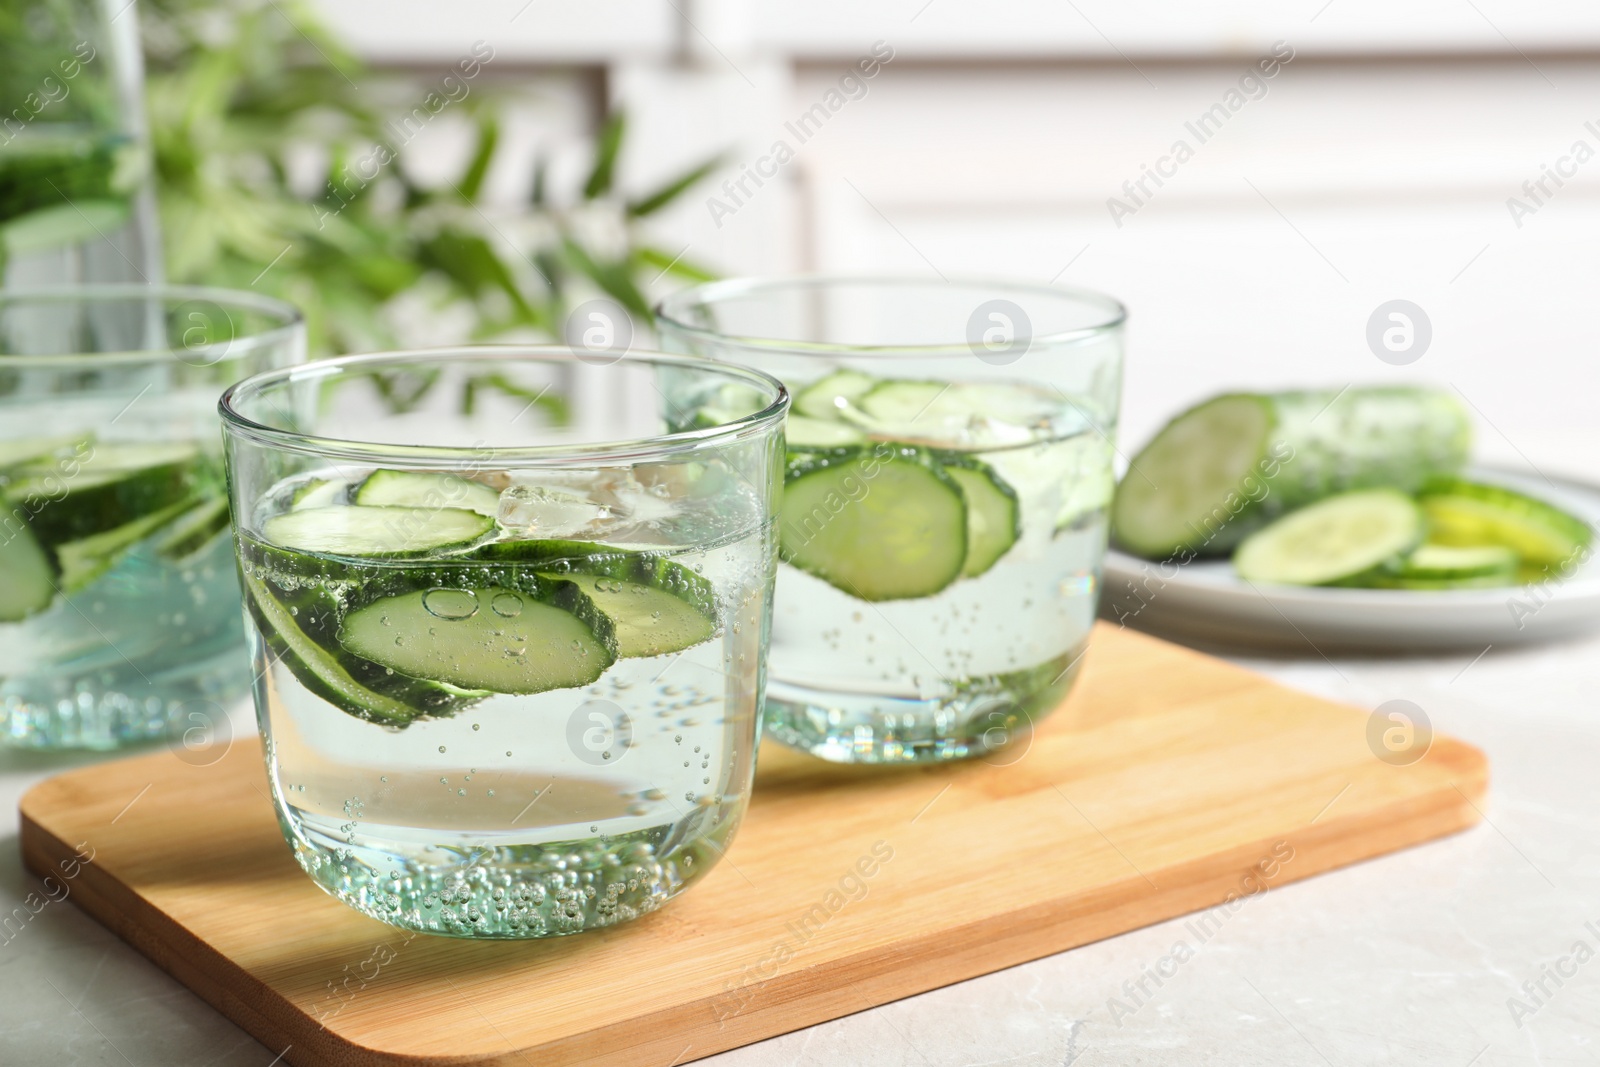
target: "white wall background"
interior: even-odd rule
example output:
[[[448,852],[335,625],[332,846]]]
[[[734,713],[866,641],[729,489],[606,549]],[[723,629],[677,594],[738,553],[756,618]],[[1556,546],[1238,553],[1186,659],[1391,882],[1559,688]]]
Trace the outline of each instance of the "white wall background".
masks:
[[[1456,387],[1479,412],[1483,455],[1583,475],[1600,460],[1591,323],[1600,271],[1600,7],[1575,3],[1451,0],[1396,5],[1365,1],[1158,3],[931,0],[594,0],[582,5],[542,0],[440,5],[429,0],[321,0],[325,15],[368,60],[428,76],[483,39],[496,49],[492,78],[522,95],[516,142],[579,168],[605,101],[626,105],[633,125],[623,180],[639,189],[717,150],[728,149],[730,178],[789,135],[783,125],[811,107],[879,40],[895,57],[735,213],[714,219],[704,190],[661,219],[659,243],[729,273],[822,269],[999,274],[1106,289],[1133,311],[1123,437],[1134,446],[1177,406],[1217,389],[1426,379]],[[1433,344],[1417,363],[1398,368],[1377,360],[1364,339],[1369,314],[1394,297],[1420,304],[1433,324]],[[1203,145],[1183,127],[1224,95],[1279,40],[1295,57]],[[1197,151],[1137,212],[1115,224],[1105,203],[1183,136]],[[1517,226],[1507,206],[1581,140],[1597,153]],[[465,132],[442,127],[432,142],[441,159],[461,150]],[[526,175],[505,172],[493,187],[508,200],[521,195]]]

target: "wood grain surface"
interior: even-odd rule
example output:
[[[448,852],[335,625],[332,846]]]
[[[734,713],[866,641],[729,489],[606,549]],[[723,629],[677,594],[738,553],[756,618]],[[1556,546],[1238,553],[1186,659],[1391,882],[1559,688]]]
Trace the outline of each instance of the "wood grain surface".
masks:
[[[41,875],[75,870],[70,898],[271,1048],[295,1065],[593,1064],[668,1067],[1230,900],[1464,828],[1477,821],[1489,771],[1475,747],[1437,736],[1423,759],[1402,768],[1376,759],[1367,742],[1368,713],[1310,697],[1204,655],[1101,623],[1074,693],[1003,766],[978,762],[900,770],[836,767],[767,745],[748,816],[725,860],[686,894],[638,922],[582,935],[534,942],[469,942],[400,931],[359,914],[324,894],[296,867],[267,798],[260,744],[248,738],[204,768],[167,751],[64,773],[23,798],[21,843],[27,865]]]

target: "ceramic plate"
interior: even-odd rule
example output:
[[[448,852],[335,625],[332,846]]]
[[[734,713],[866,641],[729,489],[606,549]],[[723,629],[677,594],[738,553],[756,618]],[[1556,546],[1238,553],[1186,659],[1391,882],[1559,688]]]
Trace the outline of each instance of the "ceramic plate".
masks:
[[[1569,575],[1533,585],[1437,592],[1281,586],[1248,583],[1237,576],[1228,560],[1197,560],[1183,567],[1143,560],[1112,549],[1106,555],[1101,617],[1180,640],[1205,644],[1241,644],[1303,651],[1360,650],[1415,650],[1511,644],[1565,638],[1600,626],[1600,552],[1579,563]],[[1576,482],[1492,469],[1472,469],[1468,477],[1520,490],[1555,503],[1600,528],[1600,488]]]

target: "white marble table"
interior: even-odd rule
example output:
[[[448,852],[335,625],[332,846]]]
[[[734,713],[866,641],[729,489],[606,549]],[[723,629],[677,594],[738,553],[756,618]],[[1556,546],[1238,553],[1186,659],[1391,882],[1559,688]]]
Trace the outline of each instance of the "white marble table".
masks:
[[[1398,697],[1420,704],[1438,729],[1482,746],[1491,758],[1493,779],[1485,824],[1451,838],[1277,889],[1251,901],[1165,983],[1139,1005],[1123,987],[1189,935],[1179,919],[707,1059],[715,1067],[959,1065],[1297,1065],[1437,1064],[1449,1067],[1600,1063],[1600,957],[1600,876],[1600,639],[1521,650],[1422,659],[1240,660],[1292,686],[1367,708]],[[0,940],[0,1065],[268,1067],[282,1050],[265,1048],[67,902],[47,904],[20,932]],[[15,843],[17,798],[32,782],[84,760],[0,753],[0,917],[41,886],[20,864]],[[1521,989],[1543,975],[1548,997]],[[1526,1005],[1514,1018],[1510,997]]]

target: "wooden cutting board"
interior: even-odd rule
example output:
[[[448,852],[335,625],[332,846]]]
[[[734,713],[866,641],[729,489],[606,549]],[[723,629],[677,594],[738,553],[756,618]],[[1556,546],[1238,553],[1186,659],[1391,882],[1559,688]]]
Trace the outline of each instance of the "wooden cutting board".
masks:
[[[667,1067],[1029,960],[1462,829],[1477,821],[1488,768],[1479,750],[1443,736],[1407,767],[1379,760],[1369,746],[1369,713],[1297,693],[1221,661],[1101,623],[1077,689],[1009,766],[974,763],[889,771],[838,767],[766,747],[753,803],[727,859],[686,895],[631,925],[543,942],[474,943],[406,933],[360,915],[323,894],[293,863],[267,800],[259,744],[243,740],[214,765],[196,768],[165,752],[65,773],[23,797],[21,844],[27,865],[41,875],[70,871],[73,900],[294,1065],[593,1064]]]

